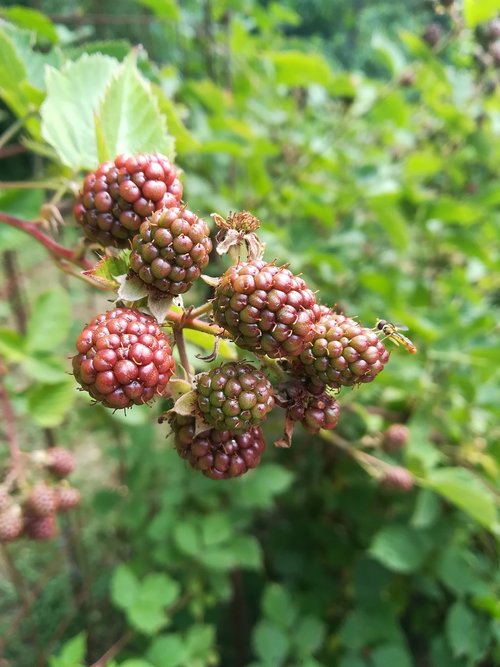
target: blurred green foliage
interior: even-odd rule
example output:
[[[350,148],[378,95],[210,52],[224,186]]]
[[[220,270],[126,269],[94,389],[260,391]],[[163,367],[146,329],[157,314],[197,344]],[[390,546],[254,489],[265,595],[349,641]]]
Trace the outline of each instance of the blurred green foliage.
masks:
[[[29,591],[22,605],[16,596],[23,591],[6,576],[0,580],[0,653],[15,667],[89,665],[118,641],[114,667],[201,667],[208,665],[315,667],[486,667],[500,661],[498,526],[500,355],[498,343],[500,191],[500,92],[497,69],[478,65],[474,24],[494,17],[499,4],[488,0],[478,16],[471,2],[465,2],[465,26],[458,3],[366,2],[149,1],[127,2],[66,2],[50,2],[26,3],[46,13],[18,6],[0,9],[0,67],[1,125],[20,154],[6,153],[0,167],[1,179],[23,182],[0,193],[0,210],[34,220],[57,194],[68,224],[59,233],[66,246],[77,241],[68,189],[77,187],[82,171],[121,150],[176,149],[190,207],[204,215],[247,209],[261,218],[268,258],[289,262],[294,272],[302,272],[324,303],[337,304],[368,325],[378,317],[407,324],[420,352],[412,357],[398,349],[376,383],[340,395],[344,409],[338,433],[355,447],[376,442],[386,426],[397,421],[410,426],[410,443],[400,454],[375,453],[384,460],[409,467],[419,484],[415,493],[399,494],[382,489],[368,474],[326,442],[297,433],[291,451],[268,449],[261,467],[240,480],[216,483],[187,470],[155,422],[161,406],[112,415],[77,393],[64,361],[83,322],[109,306],[106,298],[56,269],[35,241],[6,226],[0,227],[7,299],[0,302],[0,350],[24,448],[41,447],[45,437],[74,449],[80,462],[75,478],[85,495],[83,511],[65,521],[59,541],[45,545],[14,544],[8,549]],[[18,265],[21,297],[29,316],[24,327],[10,283],[12,260]],[[420,36],[427,21],[438,20],[444,35],[433,48]],[[209,349],[212,342],[194,335],[189,350]],[[270,442],[281,431],[278,418],[265,429]],[[207,295],[202,285],[191,299],[199,304]],[[220,259],[208,267],[215,276],[224,268]]]

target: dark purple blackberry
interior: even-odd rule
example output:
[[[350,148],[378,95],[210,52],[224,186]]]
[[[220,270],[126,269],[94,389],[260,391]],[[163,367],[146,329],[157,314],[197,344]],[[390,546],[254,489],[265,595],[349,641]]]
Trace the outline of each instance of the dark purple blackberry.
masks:
[[[129,247],[131,239],[138,231],[143,221],[157,210],[179,205],[183,189],[175,168],[168,158],[156,152],[151,154],[142,154],[134,156],[127,154],[118,155],[115,160],[102,163],[95,172],[87,174],[73,211],[76,220],[88,238],[105,246]]]
[[[222,277],[216,289],[213,304],[214,320],[231,333],[239,347],[250,350],[257,354],[265,354],[273,358],[299,355],[313,338],[318,314],[315,308],[316,302],[314,293],[309,289],[302,278],[294,276],[288,269],[260,260],[254,260],[247,262],[241,262],[229,268]]]
[[[234,434],[227,431],[221,431],[214,429],[202,433],[195,437],[195,418],[176,416],[170,421],[174,432],[176,449],[180,456],[188,461],[193,468],[201,471],[204,475],[213,479],[228,479],[240,476],[259,464],[263,453],[266,447],[261,428],[257,426],[251,427],[247,433],[241,434]]]

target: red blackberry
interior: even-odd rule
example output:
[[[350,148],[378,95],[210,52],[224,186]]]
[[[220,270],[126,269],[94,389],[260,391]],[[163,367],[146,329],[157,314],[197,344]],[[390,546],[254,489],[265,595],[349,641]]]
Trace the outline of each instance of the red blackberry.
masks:
[[[229,362],[198,376],[196,390],[198,408],[206,422],[217,429],[230,431],[234,433],[245,433],[253,426],[259,424],[274,407],[273,387],[263,372],[258,370],[252,364]]]
[[[38,517],[44,517],[54,513],[57,508],[57,499],[54,489],[44,483],[38,483],[32,488],[27,497],[25,503],[25,508],[30,515],[34,515]]]
[[[57,527],[55,514],[51,514],[43,517],[33,516],[28,517],[25,527],[25,531],[28,537],[35,540],[47,540],[53,538],[57,533]]]
[[[0,513],[7,509],[10,506],[12,502],[10,494],[5,490],[4,489],[0,489]]]
[[[157,211],[141,225],[140,230],[134,237],[132,243],[132,252],[130,258],[131,273],[136,275],[151,288],[166,294],[179,295],[189,290],[195,280],[199,278],[203,269],[208,263],[212,245],[209,235],[210,231],[207,224],[193,213],[182,207],[174,207]]]
[[[304,415],[301,422],[305,429],[312,433],[318,433],[320,429],[325,429],[329,430],[335,428],[338,422],[340,411],[340,404],[332,397],[325,392],[318,396],[311,395],[305,406]]]
[[[57,507],[58,511],[66,511],[75,507],[79,505],[81,499],[81,495],[78,489],[68,486],[60,486],[55,489],[57,503]]]
[[[266,354],[273,358],[289,356],[296,356],[302,352],[313,337],[318,314],[314,307],[316,302],[314,294],[302,279],[293,275],[288,269],[260,260],[254,260],[247,262],[241,262],[229,268],[222,277],[216,289],[213,304],[214,319],[218,324],[226,329],[233,335],[238,346],[258,354]]]
[[[95,172],[87,174],[73,211],[76,220],[88,238],[105,246],[129,247],[129,241],[138,230],[142,222],[155,211],[165,207],[178,206],[182,196],[182,185],[177,177],[177,171],[168,158],[156,152],[151,154],[142,154],[134,156],[127,154],[120,154],[115,160],[102,163]]]
[[[167,384],[174,370],[174,362],[169,343],[155,319],[136,310],[127,308],[117,308],[96,317],[81,333],[77,341],[78,354],[73,359],[73,369],[75,377],[82,387],[97,401],[108,407],[118,409],[149,402],[157,395],[165,395],[168,391]]]
[[[380,481],[381,485],[388,490],[393,490],[405,492],[408,492],[412,490],[414,486],[414,479],[412,474],[406,468],[399,466],[395,466],[388,469]]]
[[[69,475],[73,472],[75,465],[74,455],[66,449],[59,447],[53,447],[46,450],[46,465],[52,474],[61,478]]]
[[[22,511],[19,505],[14,505],[0,512],[0,543],[4,543],[12,541],[19,537],[23,530],[24,524],[22,513]]]
[[[201,471],[204,475],[213,479],[227,479],[240,476],[246,473],[249,469],[254,468],[260,463],[261,457],[266,447],[261,428],[257,426],[251,427],[247,433],[237,435],[229,432],[212,429],[195,437],[195,422],[193,418],[176,415],[172,422],[175,438],[175,446],[180,456],[188,461],[193,468]]]
[[[315,329],[314,337],[305,350],[300,354],[298,363],[292,360],[292,366],[297,374],[307,374],[315,384],[328,385],[332,387],[349,386],[361,383],[371,382],[383,369],[389,358],[389,353],[374,331],[363,327],[353,319],[333,312],[324,313]]]
[[[403,448],[408,442],[410,433],[408,427],[402,424],[392,424],[384,431],[383,436],[382,443],[384,450],[390,453],[396,452]]]

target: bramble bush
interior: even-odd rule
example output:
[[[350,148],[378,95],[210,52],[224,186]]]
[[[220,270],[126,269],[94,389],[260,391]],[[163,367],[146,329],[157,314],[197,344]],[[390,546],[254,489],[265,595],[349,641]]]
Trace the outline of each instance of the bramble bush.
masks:
[[[36,10],[13,6],[0,9],[0,71],[1,121],[0,245],[4,276],[0,309],[0,547],[0,654],[7,665],[170,667],[219,665],[309,667],[486,667],[500,660],[500,608],[498,603],[499,351],[494,336],[498,326],[500,99],[498,83],[498,1],[433,2],[429,25],[388,38],[380,25],[355,62],[370,62],[369,73],[338,69],[307,36],[295,3],[130,1],[124,3],[145,35],[134,25],[118,40],[110,7],[108,30],[83,18],[70,30]],[[383,323],[404,322],[411,330],[407,338]]]

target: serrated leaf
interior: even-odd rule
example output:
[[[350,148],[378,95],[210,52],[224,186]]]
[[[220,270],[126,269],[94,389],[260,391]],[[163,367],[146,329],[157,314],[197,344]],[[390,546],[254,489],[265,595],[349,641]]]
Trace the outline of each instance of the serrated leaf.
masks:
[[[117,293],[119,299],[126,301],[138,301],[147,296],[148,296],[148,291],[144,283],[137,276],[129,277],[126,275],[119,275],[115,276],[116,281],[120,284]]]
[[[86,275],[92,278],[99,283],[110,289],[117,289],[120,283],[117,279],[118,276],[125,280],[129,265],[130,250],[122,250],[118,256],[106,256],[100,259],[92,269],[82,272]]]
[[[56,350],[67,337],[71,323],[70,303],[67,293],[61,289],[54,287],[38,296],[34,303],[28,323],[26,341],[27,350],[32,352],[37,351],[49,351]]]
[[[425,484],[474,518],[477,522],[489,529],[493,529],[497,521],[497,507],[495,498],[492,492],[481,482],[479,478],[470,471],[459,467],[437,468],[428,473]]]
[[[105,93],[97,113],[97,119],[102,133],[101,140],[105,144],[108,154],[112,156],[125,152],[133,153],[158,151],[174,158],[174,139],[167,132],[166,120],[159,110],[156,97],[152,93],[150,85],[143,78],[130,61],[126,61],[115,73]]]
[[[75,399],[76,395],[74,381],[69,378],[63,382],[52,384],[37,384],[28,391],[28,406],[31,417],[40,425],[44,427],[54,427],[60,424],[71,407]]]
[[[23,63],[18,55],[13,41],[5,29],[0,29],[0,96],[13,111],[20,117],[26,115],[31,103],[29,96],[19,84],[27,80],[27,72]]]
[[[149,294],[148,297],[147,306],[151,314],[157,321],[160,325],[164,323],[168,312],[169,311],[173,301],[173,297],[167,295],[162,298],[158,298],[152,294]]]
[[[98,160],[94,121],[94,114],[97,110],[113,74],[120,67],[120,63],[113,58],[99,54],[85,55],[74,62],[67,62],[59,71],[49,66],[46,71],[46,80],[47,96],[41,108],[42,128],[42,136],[56,151],[62,163],[75,170],[96,168]]]
[[[124,610],[128,608],[132,605],[139,595],[140,585],[138,580],[134,573],[125,565],[120,565],[114,570],[111,582],[111,597],[114,604],[118,607]]]
[[[33,31],[40,37],[54,44],[60,40],[55,26],[46,15],[41,12],[34,9],[18,6],[0,8],[0,16],[23,28]]]
[[[193,390],[179,396],[172,409],[172,411],[182,416],[193,416],[195,412],[195,408],[196,392]]]

